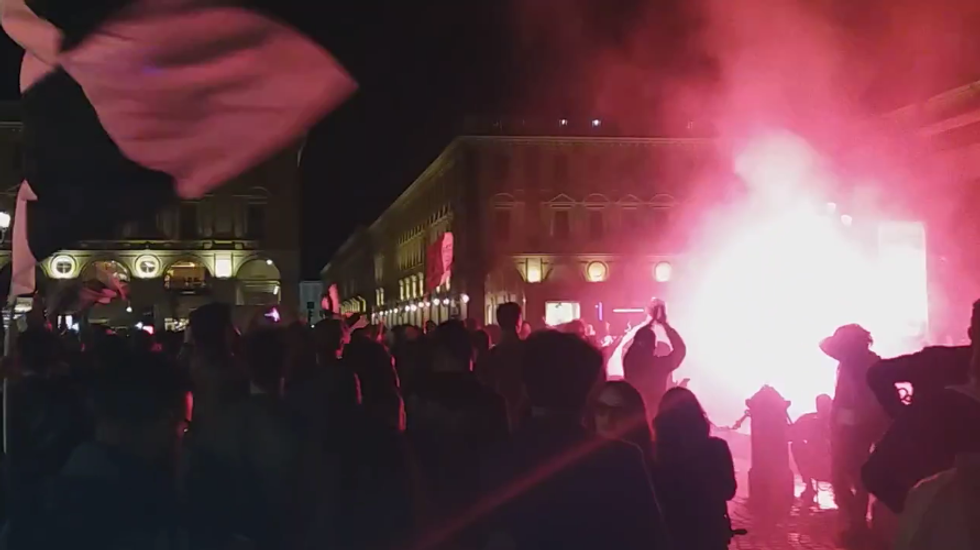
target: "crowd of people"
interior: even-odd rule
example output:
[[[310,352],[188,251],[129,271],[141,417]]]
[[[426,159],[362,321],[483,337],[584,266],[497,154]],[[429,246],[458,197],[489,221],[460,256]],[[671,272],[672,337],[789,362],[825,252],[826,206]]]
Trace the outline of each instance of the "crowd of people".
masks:
[[[694,393],[669,381],[687,349],[660,309],[635,333],[624,356],[625,380],[606,380],[604,354],[583,330],[527,330],[517,303],[498,307],[496,331],[459,320],[389,329],[333,315],[311,327],[265,315],[240,335],[227,305],[212,303],[193,312],[185,333],[114,333],[108,330],[60,331],[35,318],[14,340],[14,351],[5,363],[2,548],[171,548],[516,549],[585,548],[713,550],[727,548],[734,532],[727,511],[738,487],[728,443],[712,436],[712,426]],[[835,397],[819,396],[816,413],[797,419],[790,446],[812,499],[816,480],[831,480],[842,523],[842,545],[866,549],[870,495],[902,517],[896,538],[899,549],[973,548],[979,503],[980,356],[972,346],[927,348],[913,355],[883,360],[871,352],[871,334],[851,324],[840,329],[820,347],[840,362]],[[657,354],[655,323],[671,338],[672,352]],[[980,302],[975,305],[969,335],[980,342]],[[912,385],[912,400],[901,398],[897,385]]]
[[[669,361],[655,355],[652,326],[646,326],[627,363],[639,373],[643,365],[664,370],[635,386],[626,381],[605,381],[604,354],[579,331],[527,330],[517,303],[499,306],[497,335],[460,320],[388,329],[333,315],[312,327],[262,315],[243,335],[234,328],[230,307],[214,303],[195,310],[184,334],[114,333],[107,330],[59,331],[38,321],[18,335],[6,371],[6,453],[3,463],[3,548],[340,548],[344,549],[621,548],[723,549],[732,537],[726,506],[737,490],[732,458],[725,441],[711,437],[710,424],[694,393],[666,383],[682,354]]]

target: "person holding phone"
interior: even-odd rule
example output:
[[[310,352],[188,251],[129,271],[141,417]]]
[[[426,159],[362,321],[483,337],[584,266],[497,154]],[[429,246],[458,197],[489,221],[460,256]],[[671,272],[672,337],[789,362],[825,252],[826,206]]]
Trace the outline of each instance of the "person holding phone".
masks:
[[[624,375],[625,379],[636,387],[643,396],[648,411],[657,411],[662,397],[667,390],[672,373],[679,368],[686,356],[686,344],[680,335],[668,322],[665,304],[659,300],[654,300],[649,307],[649,319],[637,332],[623,359]],[[653,328],[655,324],[660,325],[664,330],[673,349],[667,355],[657,356],[657,338]]]

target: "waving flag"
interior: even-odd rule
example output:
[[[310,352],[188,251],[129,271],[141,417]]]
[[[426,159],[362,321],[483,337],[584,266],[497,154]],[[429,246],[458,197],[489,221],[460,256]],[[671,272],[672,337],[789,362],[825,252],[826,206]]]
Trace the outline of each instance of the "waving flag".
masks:
[[[106,238],[124,222],[145,218],[178,199],[199,197],[251,168],[293,142],[355,90],[356,83],[333,56],[307,36],[262,12],[245,0],[0,0],[3,29],[26,50],[21,76],[24,131],[25,180],[19,192],[14,221],[12,296],[34,292],[33,265],[52,253],[85,239]]]

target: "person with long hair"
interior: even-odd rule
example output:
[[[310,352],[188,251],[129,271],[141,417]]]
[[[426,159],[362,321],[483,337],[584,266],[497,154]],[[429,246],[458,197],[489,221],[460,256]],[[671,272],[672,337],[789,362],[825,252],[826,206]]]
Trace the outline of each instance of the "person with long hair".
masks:
[[[597,393],[592,403],[593,421],[596,432],[604,437],[626,441],[640,448],[649,463],[653,458],[653,438],[644,401],[638,390],[625,380],[607,381]]]
[[[728,548],[732,533],[726,503],[735,497],[737,486],[731,453],[726,441],[710,436],[711,425],[697,397],[687,388],[675,387],[665,392],[654,420],[655,446],[654,482],[670,534],[676,547],[688,550],[719,550]]]

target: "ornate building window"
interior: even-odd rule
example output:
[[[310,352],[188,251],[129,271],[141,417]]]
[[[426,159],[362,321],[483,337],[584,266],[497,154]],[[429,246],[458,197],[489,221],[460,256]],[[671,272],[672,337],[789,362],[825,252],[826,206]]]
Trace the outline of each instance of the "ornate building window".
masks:
[[[193,293],[206,290],[210,285],[210,280],[211,276],[207,268],[198,262],[190,261],[177,261],[171,265],[165,274],[164,279],[164,287],[169,290],[187,293]]]
[[[374,270],[375,282],[379,283],[384,280],[384,255],[376,255],[374,258]]]
[[[566,240],[570,238],[571,234],[571,210],[563,208],[554,210],[552,220],[552,237],[559,240]]]

